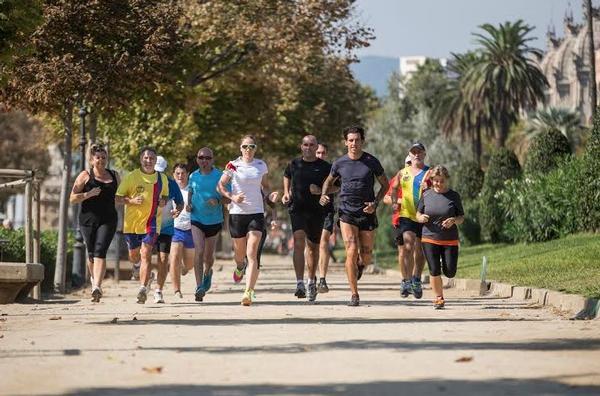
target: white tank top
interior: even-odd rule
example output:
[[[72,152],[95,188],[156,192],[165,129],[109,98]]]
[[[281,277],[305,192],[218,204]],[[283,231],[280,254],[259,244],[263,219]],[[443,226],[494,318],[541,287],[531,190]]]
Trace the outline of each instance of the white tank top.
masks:
[[[231,179],[232,194],[235,195],[243,192],[245,196],[244,201],[240,204],[232,202],[228,205],[230,214],[251,214],[264,213],[263,199],[261,185],[263,176],[268,173],[267,165],[264,161],[255,158],[251,163],[244,162],[240,156],[237,159],[229,162],[226,166],[224,171]]]
[[[184,189],[180,188],[181,193],[183,197],[184,203],[184,209],[180,212],[179,216],[174,219],[174,227],[180,230],[191,230],[191,214],[186,208],[189,202],[188,185]],[[177,207],[173,201],[173,208]]]

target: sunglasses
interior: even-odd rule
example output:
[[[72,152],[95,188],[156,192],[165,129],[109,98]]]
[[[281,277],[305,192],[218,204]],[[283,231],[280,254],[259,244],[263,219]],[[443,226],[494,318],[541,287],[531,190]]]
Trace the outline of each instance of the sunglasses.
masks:
[[[199,160],[210,160],[214,157],[208,156],[197,156],[196,158]]]
[[[257,145],[255,144],[242,144],[241,147],[243,149],[256,149]]]

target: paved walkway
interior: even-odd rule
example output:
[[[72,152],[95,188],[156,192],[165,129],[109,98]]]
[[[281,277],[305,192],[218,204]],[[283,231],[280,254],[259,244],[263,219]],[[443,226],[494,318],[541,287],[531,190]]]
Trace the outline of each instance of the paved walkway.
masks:
[[[258,302],[250,308],[239,306],[242,289],[231,281],[231,262],[218,262],[225,268],[215,274],[214,288],[201,304],[193,302],[193,274],[184,277],[185,297],[175,301],[167,284],[166,305],[135,304],[136,284],[130,281],[105,285],[105,297],[100,304],[89,303],[89,292],[69,295],[64,300],[50,300],[44,304],[0,305],[0,394],[139,395],[165,395],[336,394],[340,395],[383,394],[505,395],[510,394],[600,394],[600,321],[570,321],[550,311],[508,299],[470,297],[449,289],[447,310],[435,311],[430,305],[431,292],[427,289],[423,300],[400,299],[398,289],[399,279],[393,275],[366,275],[359,283],[362,305],[354,309],[346,306],[349,294],[341,267],[336,267],[328,278],[333,291],[318,297],[317,305],[293,298],[294,279],[290,258],[266,257],[257,292]]]

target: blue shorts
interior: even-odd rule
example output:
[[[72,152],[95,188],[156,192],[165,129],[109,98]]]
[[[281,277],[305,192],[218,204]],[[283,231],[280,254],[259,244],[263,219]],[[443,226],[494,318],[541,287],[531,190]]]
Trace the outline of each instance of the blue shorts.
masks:
[[[129,250],[133,250],[139,248],[142,243],[152,246],[156,243],[158,236],[156,233],[146,234],[141,234],[125,233],[124,236]]]
[[[191,230],[182,230],[175,228],[173,236],[171,240],[172,244],[177,242],[183,244],[184,248],[189,249],[195,248],[194,247],[194,243]]]

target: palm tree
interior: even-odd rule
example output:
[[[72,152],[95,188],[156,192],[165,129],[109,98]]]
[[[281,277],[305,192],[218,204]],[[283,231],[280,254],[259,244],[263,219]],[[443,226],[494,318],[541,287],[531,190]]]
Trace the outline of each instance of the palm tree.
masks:
[[[538,134],[550,130],[557,130],[563,134],[568,140],[572,148],[575,149],[581,144],[583,129],[581,123],[581,118],[578,112],[563,108],[549,107],[535,111],[530,117],[525,128],[525,133],[528,140],[530,140]]]
[[[465,77],[465,89],[475,110],[492,118],[495,135],[495,143],[498,148],[504,147],[510,128],[517,120],[521,110],[535,107],[537,103],[544,100],[544,90],[547,85],[547,80],[533,59],[542,55],[541,51],[529,46],[528,42],[534,39],[528,35],[534,28],[525,24],[521,19],[514,23],[506,22],[496,27],[490,24],[486,24],[479,26],[485,33],[474,33],[477,43],[481,45],[480,56],[474,66],[469,69]]]
[[[434,117],[444,135],[449,136],[458,134],[461,140],[471,142],[473,156],[479,165],[481,164],[482,146],[482,130],[490,131],[489,111],[478,111],[465,88],[465,77],[471,68],[479,62],[479,55],[474,52],[468,52],[464,54],[452,54],[452,58],[447,67],[451,77],[446,88],[438,98],[434,110]]]

